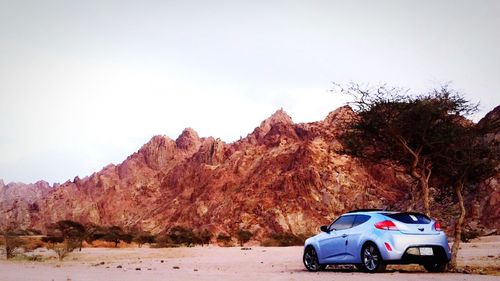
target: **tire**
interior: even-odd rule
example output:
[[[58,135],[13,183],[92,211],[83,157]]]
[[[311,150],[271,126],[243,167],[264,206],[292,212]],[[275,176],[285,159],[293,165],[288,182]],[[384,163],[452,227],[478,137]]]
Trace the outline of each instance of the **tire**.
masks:
[[[326,269],[326,265],[321,265],[319,262],[316,251],[315,251],[314,247],[310,246],[309,246],[304,250],[303,261],[304,265],[308,271],[315,272]]]
[[[372,243],[367,243],[362,247],[361,256],[361,260],[362,262],[360,266],[363,271],[370,273],[377,273],[384,272],[387,264],[383,260],[377,246]]]
[[[425,264],[423,265],[425,269],[429,272],[435,273],[444,272],[446,269],[447,263],[428,263],[430,264]]]

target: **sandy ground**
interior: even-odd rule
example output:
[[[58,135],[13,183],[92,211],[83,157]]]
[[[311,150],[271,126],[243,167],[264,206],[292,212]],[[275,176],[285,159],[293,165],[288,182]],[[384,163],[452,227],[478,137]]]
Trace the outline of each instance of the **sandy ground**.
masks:
[[[446,273],[435,274],[427,273],[419,266],[390,266],[387,273],[379,274],[371,274],[361,273],[351,269],[332,268],[320,273],[307,273],[302,264],[302,247],[287,247],[277,248],[251,247],[251,250],[243,250],[239,247],[229,248],[211,247],[179,248],[170,249],[128,248],[111,249],[103,248],[85,248],[80,252],[74,252],[62,262],[50,258],[40,262],[32,262],[18,259],[13,261],[0,260],[0,281],[23,280],[45,280],[64,281],[89,280],[122,281],[161,280],[318,280],[358,280],[406,280],[500,280],[498,273],[500,268],[500,236],[484,237],[463,245],[459,259],[459,267],[486,268],[490,274],[496,272],[497,275],[489,275]],[[42,250],[41,254],[47,257],[52,255],[51,251]]]

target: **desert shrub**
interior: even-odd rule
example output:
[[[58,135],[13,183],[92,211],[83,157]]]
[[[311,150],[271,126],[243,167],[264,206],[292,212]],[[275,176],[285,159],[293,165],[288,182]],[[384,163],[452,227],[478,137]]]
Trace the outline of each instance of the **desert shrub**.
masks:
[[[126,243],[130,243],[133,239],[132,235],[125,232],[118,226],[112,226],[103,231],[102,236],[95,236],[94,238],[97,240],[103,240],[108,242],[112,242],[114,243],[114,247],[117,247],[120,242],[122,241]]]
[[[61,237],[66,240],[72,240],[71,244],[72,243],[77,242],[80,249],[81,250],[83,242],[86,237],[86,227],[81,224],[77,222],[69,220],[62,220],[52,224],[47,227],[49,236],[56,237]]]
[[[163,234],[165,235],[160,235],[156,237],[156,243],[151,246],[154,248],[174,248],[179,247],[179,244],[174,244],[170,238],[168,234]]]
[[[16,251],[24,246],[24,241],[17,234],[9,232],[5,232],[4,235],[4,245],[5,249],[6,259],[10,259],[14,257],[16,253]]]
[[[261,242],[261,246],[271,247],[272,246],[277,246],[281,247],[290,246],[296,246],[303,245],[306,238],[302,235],[295,235],[291,233],[273,233],[269,238]]]
[[[216,239],[220,246],[221,245],[227,247],[232,246],[232,237],[230,235],[223,233],[219,233],[216,238]]]
[[[135,235],[133,241],[137,243],[139,247],[142,247],[143,244],[152,244],[156,242],[156,237],[148,232],[142,232]]]
[[[202,248],[204,244],[209,244],[213,236],[213,234],[209,231],[206,229],[204,229],[200,231],[195,231],[195,236],[196,234],[197,240],[202,246]]]
[[[236,236],[239,244],[242,246],[251,239],[253,235],[250,231],[244,230],[239,230],[236,232]]]
[[[64,238],[59,236],[45,236],[41,238],[41,241],[45,243],[51,244],[52,246],[57,243],[62,243],[64,240]]]
[[[61,260],[62,260],[68,255],[80,246],[80,241],[76,239],[73,239],[69,238],[64,240],[62,243],[57,243],[53,244],[53,248],[52,248],[56,253],[60,261]]]
[[[471,240],[476,238],[480,236],[480,232],[479,231],[474,229],[467,228],[462,230],[461,241],[465,243],[467,243]]]
[[[173,244],[183,244],[189,247],[198,242],[199,242],[197,238],[192,229],[187,228],[180,226],[175,226],[169,230],[168,235]]]

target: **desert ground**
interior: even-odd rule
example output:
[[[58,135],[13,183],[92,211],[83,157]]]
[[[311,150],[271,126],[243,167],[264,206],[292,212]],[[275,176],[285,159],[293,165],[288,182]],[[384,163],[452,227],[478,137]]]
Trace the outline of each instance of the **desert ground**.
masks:
[[[360,273],[349,267],[341,267],[329,268],[325,271],[317,273],[306,272],[302,264],[302,247],[264,247],[252,246],[243,248],[237,247],[220,247],[166,248],[158,249],[145,247],[141,248],[86,248],[72,253],[63,261],[58,261],[50,250],[38,249],[37,253],[43,256],[42,261],[28,261],[25,257],[7,261],[3,257],[0,261],[0,280],[5,281],[21,280],[25,281],[32,280],[64,281],[73,280],[137,281],[146,280],[308,280],[358,280],[406,280],[500,280],[500,235],[475,239],[470,243],[464,243],[459,254],[459,266],[464,273],[445,273],[435,274],[427,273],[419,265],[389,266],[387,273],[373,274]]]

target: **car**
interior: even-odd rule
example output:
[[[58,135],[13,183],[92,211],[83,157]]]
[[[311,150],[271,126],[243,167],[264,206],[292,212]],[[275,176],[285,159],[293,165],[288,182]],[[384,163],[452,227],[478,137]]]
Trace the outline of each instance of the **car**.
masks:
[[[423,214],[415,212],[403,212],[379,210],[365,210],[352,211],[340,216],[329,225],[320,227],[321,232],[305,241],[303,256],[303,263],[308,271],[317,271],[325,269],[327,265],[346,264],[353,264],[360,270],[371,273],[383,272],[388,264],[406,264],[415,263],[423,265],[428,272],[443,272],[451,257],[451,252],[447,238],[438,221],[434,220]]]

